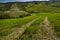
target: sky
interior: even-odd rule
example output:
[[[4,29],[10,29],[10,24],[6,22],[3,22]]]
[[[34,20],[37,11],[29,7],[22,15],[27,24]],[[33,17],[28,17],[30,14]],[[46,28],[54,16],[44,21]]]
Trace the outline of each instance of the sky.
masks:
[[[21,2],[32,1],[50,1],[48,0],[0,0],[0,2]]]

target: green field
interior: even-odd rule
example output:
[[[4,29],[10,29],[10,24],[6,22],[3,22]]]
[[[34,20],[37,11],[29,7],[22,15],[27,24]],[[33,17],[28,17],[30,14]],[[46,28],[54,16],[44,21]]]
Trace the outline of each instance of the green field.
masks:
[[[1,38],[10,34],[13,30],[13,28],[18,27],[20,28],[22,25],[33,20],[34,19],[38,18],[38,20],[37,20],[33,23],[32,24],[29,28],[27,28],[21,37],[22,38],[24,39],[22,40],[27,39],[28,40],[29,39],[29,35],[35,36],[33,35],[38,32],[36,32],[38,29],[38,27],[41,22],[43,22],[44,18],[47,16],[49,20],[53,26],[55,30],[55,32],[56,32],[58,37],[60,37],[60,14],[58,13],[36,13],[38,14],[33,14],[30,16],[22,18],[16,19],[4,19],[0,20],[0,38]],[[25,35],[26,35],[26,36],[25,37]],[[34,37],[33,36],[33,38],[34,38]]]
[[[36,32],[37,34],[38,27],[41,22],[43,22],[44,18],[47,16],[49,20],[54,28],[55,32],[56,32],[58,37],[60,37],[60,17],[59,19],[60,14],[59,13],[47,14],[49,13],[46,13],[42,14],[36,14],[41,16],[39,16],[40,18],[38,20],[33,23],[32,24],[29,28],[26,29],[21,38],[21,40],[32,40],[30,39],[35,40],[36,40],[37,36],[36,38]]]
[[[38,17],[38,16],[35,15],[37,14],[32,14],[32,16],[25,17],[25,18],[13,19],[4,19],[0,20],[0,38],[9,34],[13,31],[13,28],[18,27],[20,28],[22,25]]]

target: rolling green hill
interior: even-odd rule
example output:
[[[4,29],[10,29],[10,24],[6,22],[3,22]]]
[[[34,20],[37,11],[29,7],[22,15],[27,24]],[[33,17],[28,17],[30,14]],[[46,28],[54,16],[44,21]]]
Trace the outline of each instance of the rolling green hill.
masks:
[[[31,2],[12,2],[4,3],[0,3],[0,40],[60,40],[60,2],[54,1],[55,2],[51,2],[49,1],[50,2],[42,1],[44,2],[40,1],[42,2],[38,1],[33,1]]]

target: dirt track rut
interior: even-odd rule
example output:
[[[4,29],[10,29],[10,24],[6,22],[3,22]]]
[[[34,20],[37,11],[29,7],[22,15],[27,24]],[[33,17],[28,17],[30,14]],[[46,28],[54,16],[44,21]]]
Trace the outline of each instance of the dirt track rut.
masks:
[[[5,37],[0,40],[18,40],[19,38],[23,33],[26,28],[30,26],[33,22],[37,20],[39,18],[32,20],[32,21],[27,23],[22,26],[20,27],[22,28],[15,28],[17,29],[12,32],[12,33]]]
[[[55,33],[54,30],[54,29],[50,23],[50,22],[46,16],[44,20],[41,24],[40,24],[38,33],[37,36],[38,34],[38,39],[36,40],[60,40],[60,39],[56,37],[54,33]]]
[[[60,40],[60,39],[55,36],[54,28],[53,27],[48,19],[48,17],[45,17],[44,21],[39,25],[39,29],[37,33],[36,34],[36,40]],[[37,20],[37,19],[33,20],[32,21],[28,23],[23,25],[21,28],[17,28],[16,31],[14,31],[9,35],[2,39],[3,40],[19,40],[19,38],[23,33],[26,28],[30,26],[33,22]]]

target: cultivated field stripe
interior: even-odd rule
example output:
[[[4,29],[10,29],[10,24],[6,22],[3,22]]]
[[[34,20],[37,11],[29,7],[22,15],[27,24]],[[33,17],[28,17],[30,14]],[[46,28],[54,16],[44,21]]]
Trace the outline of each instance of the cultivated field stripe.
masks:
[[[23,33],[26,28],[30,26],[33,22],[37,20],[39,18],[32,20],[32,21],[25,24],[20,28],[16,28],[16,30],[12,32],[12,33],[5,37],[0,40],[17,40]]]
[[[44,20],[41,24],[40,23],[38,34],[37,33],[38,37],[38,40],[60,40],[60,39],[56,37],[54,33],[55,33],[53,28],[51,24],[50,23],[50,22],[46,16]]]

